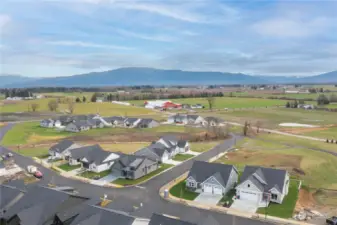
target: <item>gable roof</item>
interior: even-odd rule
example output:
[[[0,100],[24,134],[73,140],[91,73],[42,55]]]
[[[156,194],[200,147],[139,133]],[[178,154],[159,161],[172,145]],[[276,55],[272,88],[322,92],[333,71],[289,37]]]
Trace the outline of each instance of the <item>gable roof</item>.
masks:
[[[158,123],[156,120],[149,118],[144,118],[146,119],[141,119],[141,120],[138,124],[138,126],[144,125],[148,125],[153,122],[157,122]]]
[[[208,178],[212,176],[216,178],[219,183],[224,187],[226,187],[226,185],[229,179],[230,174],[233,169],[237,172],[237,169],[232,165],[223,164],[217,163],[210,163],[202,161],[194,161],[192,167],[189,172],[188,177],[193,177],[196,182],[201,183],[208,179]]]
[[[140,119],[138,118],[126,118],[124,122],[126,123],[133,124]]]
[[[177,219],[154,213],[152,216],[148,225],[196,225],[196,224],[185,221],[184,221]]]
[[[74,142],[69,140],[63,140],[58,143],[52,146],[49,150],[54,151],[60,153],[62,153],[63,152],[74,144]]]
[[[124,168],[131,167],[134,169],[132,170],[137,170],[140,165],[145,161],[148,160],[155,162],[155,160],[150,159],[146,157],[137,155],[122,155],[118,161],[121,164],[119,165],[123,168],[118,168],[120,169]]]
[[[24,190],[10,185],[10,183],[8,183],[4,185],[0,185],[0,216],[1,214],[3,209],[6,209],[13,200],[21,194],[25,193],[24,192]]]
[[[255,166],[246,166],[240,179],[240,183],[239,185],[246,181],[246,180],[250,180],[260,191],[264,192],[268,191],[273,188],[275,188],[281,193],[283,193],[283,189],[287,171],[285,170],[270,168],[261,167]]]
[[[108,158],[110,155],[115,154],[116,156],[113,160],[119,157],[119,155],[115,153],[111,152],[105,151],[99,146],[101,145],[95,144],[97,145],[86,146],[74,149],[71,150],[71,157],[75,159],[81,159],[86,158],[89,164],[94,163],[97,165],[98,165],[102,164],[104,160]]]
[[[70,126],[71,124],[73,125],[78,129],[80,129],[82,127],[90,127],[90,123],[89,125],[88,121],[84,120],[86,121],[82,120],[77,120],[69,124]]]
[[[84,210],[80,212],[80,213],[70,225],[105,225],[109,224],[128,225],[132,225],[135,219],[135,218],[127,215],[123,213],[114,211],[114,210],[103,208],[96,206],[87,206]]]

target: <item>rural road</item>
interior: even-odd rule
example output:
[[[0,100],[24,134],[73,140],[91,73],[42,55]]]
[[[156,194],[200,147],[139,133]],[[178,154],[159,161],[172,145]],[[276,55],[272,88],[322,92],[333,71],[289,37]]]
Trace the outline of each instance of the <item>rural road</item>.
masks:
[[[198,223],[206,218],[210,215],[223,224],[229,225],[233,224],[238,225],[257,225],[272,224],[272,223],[240,217],[238,217],[213,211],[210,211],[188,206],[182,204],[172,203],[161,198],[158,193],[161,187],[184,173],[190,169],[194,160],[201,160],[205,161],[217,155],[230,149],[240,137],[238,136],[232,136],[232,137],[210,150],[199,155],[192,160],[187,161],[160,175],[142,184],[141,187],[134,187],[117,189],[98,186],[93,185],[79,181],[66,178],[59,175],[53,171],[42,167],[34,162],[31,158],[20,155],[12,151],[16,163],[24,169],[29,165],[37,165],[45,177],[38,183],[45,185],[52,183],[58,186],[69,186],[73,187],[82,195],[89,196],[93,198],[101,198],[105,193],[112,202],[110,208],[126,212],[131,215],[146,218],[150,218],[153,213],[157,213],[171,215],[191,222]],[[8,130],[12,128],[15,124],[8,124],[0,129],[0,141]],[[11,151],[0,145],[0,152],[6,152]],[[140,207],[141,203],[144,206]]]

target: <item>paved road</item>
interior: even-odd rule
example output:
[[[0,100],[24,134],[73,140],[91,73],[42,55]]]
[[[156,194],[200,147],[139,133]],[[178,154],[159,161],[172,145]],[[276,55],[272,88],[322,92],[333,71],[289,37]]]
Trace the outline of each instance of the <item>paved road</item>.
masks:
[[[104,194],[107,194],[109,199],[113,200],[111,208],[118,210],[127,212],[131,215],[148,218],[154,213],[160,213],[175,216],[185,220],[197,223],[211,215],[219,221],[223,221],[223,224],[248,225],[253,225],[272,224],[264,222],[220,213],[196,208],[169,202],[161,198],[158,193],[160,188],[165,184],[171,181],[190,169],[193,162],[193,160],[207,160],[229,149],[240,137],[235,136],[219,145],[209,151],[199,155],[195,158],[179,165],[168,171],[160,175],[137,187],[118,189],[102,187],[89,184],[59,176],[58,174],[51,170],[42,167],[34,162],[31,158],[25,157],[13,152],[16,163],[20,166],[24,168],[28,165],[32,164],[38,166],[44,175],[44,179],[39,182],[45,185],[51,182],[60,186],[71,186],[76,188],[80,194],[96,198],[103,197]],[[0,130],[0,141],[4,135],[14,124],[9,124]],[[11,151],[0,145],[0,151],[6,152]],[[142,202],[143,206],[139,207]]]

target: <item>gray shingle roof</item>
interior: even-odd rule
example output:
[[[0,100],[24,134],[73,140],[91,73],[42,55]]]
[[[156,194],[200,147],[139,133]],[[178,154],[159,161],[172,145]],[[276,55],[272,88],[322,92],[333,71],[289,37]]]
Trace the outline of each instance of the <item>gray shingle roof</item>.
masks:
[[[0,218],[1,216],[1,211],[6,208],[11,201],[22,193],[24,193],[23,189],[20,189],[16,187],[11,186],[9,183],[5,185],[0,185]]]
[[[50,148],[51,151],[55,151],[56,152],[61,153],[67,149],[74,144],[74,142],[69,140],[63,140],[58,143],[54,145]]]
[[[194,162],[190,171],[189,172],[188,177],[192,177],[199,183],[201,183],[208,179],[209,177],[214,176],[220,182],[223,187],[225,187],[228,181],[232,169],[237,170],[233,165],[222,164],[218,163],[210,163],[202,161],[194,161]]]
[[[96,206],[88,206],[82,211],[70,225],[106,225],[110,224],[123,225],[130,225],[134,222],[135,218],[112,210],[103,208]]]
[[[138,120],[140,119],[138,118],[126,118],[125,123],[133,124]]]
[[[246,166],[240,179],[240,184],[248,180],[252,181],[260,190],[264,192],[268,191],[274,187],[283,194],[283,188],[287,172],[284,170],[279,169],[269,168],[254,166]]]
[[[95,144],[97,145],[86,146],[74,149],[71,150],[71,157],[74,159],[81,159],[86,158],[90,164],[94,162],[97,166],[98,165],[102,164],[105,159],[112,154],[117,154],[111,152],[105,151],[99,146],[101,145]]]
[[[172,218],[157,214],[154,213],[151,218],[149,224],[150,225],[196,225],[196,224],[185,221],[180,220]]]

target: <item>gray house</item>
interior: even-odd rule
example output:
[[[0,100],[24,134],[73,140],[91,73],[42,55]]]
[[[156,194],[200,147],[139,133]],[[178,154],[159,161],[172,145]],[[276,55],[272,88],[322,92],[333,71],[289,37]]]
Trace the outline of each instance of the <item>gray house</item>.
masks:
[[[45,119],[41,121],[40,124],[41,127],[50,128],[54,127],[54,125],[55,121],[52,119]]]
[[[172,150],[161,143],[154,143],[150,145],[141,149],[134,153],[135,155],[140,156],[146,156],[146,157],[151,159],[162,163],[168,160],[170,157]]]
[[[49,150],[49,155],[53,158],[62,159],[66,159],[68,158],[70,154],[70,150],[73,149],[81,147],[81,146],[77,144],[72,141],[68,140],[63,140],[58,143],[52,146]]]
[[[141,120],[140,118],[126,118],[124,122],[124,126],[127,127],[132,128],[136,127]]]
[[[235,185],[238,181],[238,172],[235,166],[231,165],[216,163],[211,163],[200,161],[195,161],[193,164],[191,169],[186,180],[186,187],[189,189],[199,193],[202,192],[213,194],[219,194],[225,195],[229,191],[234,188]]]
[[[236,186],[236,192],[240,199],[256,203],[258,207],[264,207],[270,203],[268,202],[273,202],[281,204],[284,198],[288,193],[289,185],[289,175],[287,171],[279,169],[269,168],[254,166],[246,166],[240,179],[240,183]]]
[[[79,132],[88,130],[92,127],[91,126],[87,121],[75,121],[69,124],[65,127],[65,131],[72,132]]]
[[[133,155],[122,155],[111,168],[113,174],[117,176],[125,177],[127,179],[137,179],[146,175],[158,169],[160,167],[159,166],[158,162],[153,160],[146,157]]]
[[[141,119],[139,123],[137,125],[138,128],[151,128],[156,127],[160,125],[159,122],[155,121],[157,120],[149,119]]]

